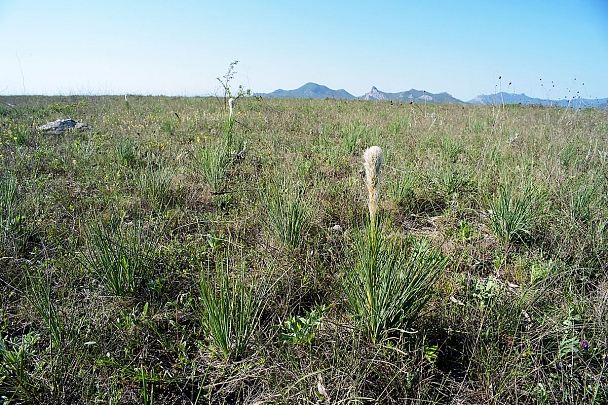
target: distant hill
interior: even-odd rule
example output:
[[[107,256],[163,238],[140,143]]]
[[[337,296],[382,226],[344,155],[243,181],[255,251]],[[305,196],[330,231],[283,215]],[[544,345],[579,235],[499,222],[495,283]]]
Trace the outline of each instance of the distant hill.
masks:
[[[530,105],[536,104],[535,105],[543,104],[544,100],[529,97],[524,94],[517,94],[501,92],[496,94],[488,95],[479,95],[473,99],[467,102],[470,104],[487,105],[515,104]]]
[[[395,93],[390,93],[379,91],[375,86],[367,93],[360,97],[356,97],[342,89],[338,90],[334,90],[319,84],[310,82],[297,89],[291,90],[278,89],[270,93],[260,93],[255,95],[271,98],[292,98],[315,99],[324,99],[328,98],[335,99],[358,99],[376,101],[390,101],[426,103],[449,103],[462,104],[464,102],[453,97],[447,93],[443,93],[435,94],[420,90],[413,89],[406,91]]]
[[[530,97],[524,94],[518,94],[502,92],[490,95],[480,95],[467,102],[470,104],[487,105],[516,104],[527,105],[538,105],[564,107],[581,108],[586,108],[590,107],[606,109],[608,106],[608,98],[598,99],[589,99],[577,98],[570,100],[554,100],[542,99]]]
[[[388,93],[380,91],[373,85],[372,90],[359,98],[364,100],[379,101],[389,101],[426,103],[464,104],[464,102],[453,97],[449,94],[444,92],[443,93],[435,94],[424,91],[413,89],[406,91],[395,93]]]
[[[276,90],[271,93],[261,94],[257,94],[255,95],[271,98],[291,98],[314,99],[324,99],[328,98],[333,99],[355,99],[356,97],[342,89],[338,90],[329,89],[328,87],[310,82],[294,90],[286,90],[280,89]]]
[[[348,100],[357,99],[373,101],[389,101],[423,103],[460,104],[491,105],[513,104],[528,105],[536,105],[579,108],[586,108],[590,107],[604,109],[608,109],[608,98],[596,99],[588,99],[578,98],[570,100],[553,100],[534,98],[523,94],[508,93],[504,92],[488,95],[480,95],[467,102],[457,99],[445,92],[435,94],[420,90],[413,89],[396,93],[381,92],[374,85],[369,92],[359,97],[354,96],[343,89],[335,90],[315,83],[309,82],[297,89],[291,90],[278,89],[270,93],[258,93],[254,95],[271,98],[327,99],[344,99]]]

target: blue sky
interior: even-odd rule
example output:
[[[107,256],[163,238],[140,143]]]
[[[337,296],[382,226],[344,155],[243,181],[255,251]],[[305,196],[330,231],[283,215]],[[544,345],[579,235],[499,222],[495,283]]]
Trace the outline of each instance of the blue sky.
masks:
[[[217,78],[223,75],[232,61],[238,60],[233,86],[241,84],[255,92],[270,92],[278,88],[293,89],[311,81],[360,96],[375,86],[381,91],[396,92],[413,88],[434,93],[445,91],[466,102],[479,94],[490,94],[500,89],[542,98],[560,99],[578,94],[586,98],[608,98],[608,0],[555,1],[513,0],[508,2],[480,1],[315,1],[233,1],[35,0],[0,0],[0,95],[25,94],[125,94],[207,95],[220,94]]]

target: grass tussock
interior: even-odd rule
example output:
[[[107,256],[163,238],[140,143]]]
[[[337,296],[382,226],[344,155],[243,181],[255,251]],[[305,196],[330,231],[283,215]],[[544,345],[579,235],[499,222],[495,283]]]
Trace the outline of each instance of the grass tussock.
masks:
[[[62,97],[1,97],[0,111],[0,403],[151,403],[164,404],[279,403],[435,403],[600,404],[608,402],[608,112],[601,110],[578,110],[531,106],[499,107],[409,104],[334,100],[282,100],[240,97],[230,113],[220,99],[201,98],[80,96]],[[38,132],[40,124],[69,117],[89,123],[90,128],[54,135]]]

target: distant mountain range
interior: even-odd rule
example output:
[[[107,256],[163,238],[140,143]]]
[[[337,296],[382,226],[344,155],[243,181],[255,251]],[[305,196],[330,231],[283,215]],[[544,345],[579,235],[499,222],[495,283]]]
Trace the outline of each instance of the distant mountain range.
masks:
[[[463,104],[464,102],[453,97],[449,94],[444,92],[443,93],[435,94],[424,91],[413,89],[406,91],[395,93],[388,93],[380,91],[374,86],[369,92],[359,98],[364,100],[379,101],[417,102],[456,104]]]
[[[516,94],[503,92],[490,95],[480,95],[467,102],[455,98],[445,92],[435,94],[421,90],[412,89],[407,91],[392,93],[382,92],[373,85],[369,92],[359,97],[354,96],[343,89],[335,90],[315,83],[309,82],[297,89],[289,90],[278,89],[270,93],[256,93],[255,95],[264,97],[273,98],[332,99],[341,99],[352,100],[357,99],[375,101],[388,101],[422,103],[459,104],[494,105],[511,104],[536,105],[581,108],[593,107],[597,108],[608,109],[608,98],[598,99],[586,99],[578,98],[570,100],[551,100],[528,97],[524,94]]]
[[[513,104],[528,105],[538,105],[564,107],[583,108],[592,107],[606,109],[608,108],[608,98],[598,99],[589,99],[577,98],[571,99],[553,100],[534,98],[528,96],[524,94],[518,94],[501,92],[491,95],[480,95],[469,101],[468,104],[491,105]]]

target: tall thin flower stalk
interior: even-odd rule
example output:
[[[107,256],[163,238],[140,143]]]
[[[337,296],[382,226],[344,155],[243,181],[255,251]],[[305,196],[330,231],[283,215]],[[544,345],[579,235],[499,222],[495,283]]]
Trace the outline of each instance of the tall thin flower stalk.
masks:
[[[363,332],[373,343],[377,343],[393,334],[402,333],[418,316],[431,296],[433,286],[445,264],[445,260],[429,243],[409,237],[402,240],[384,236],[379,226],[378,213],[379,190],[381,181],[382,151],[379,147],[373,146],[364,152],[365,181],[369,194],[368,203],[370,223],[364,234],[355,236],[354,242],[353,271],[348,272],[345,291],[346,305],[356,321],[360,324]]]

